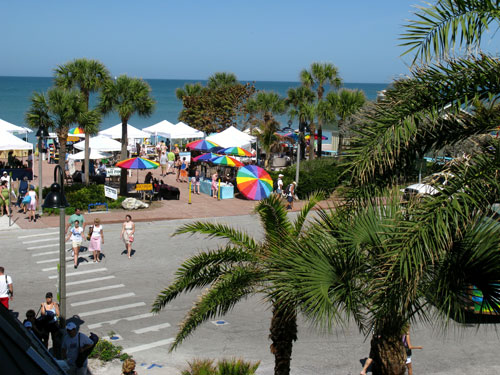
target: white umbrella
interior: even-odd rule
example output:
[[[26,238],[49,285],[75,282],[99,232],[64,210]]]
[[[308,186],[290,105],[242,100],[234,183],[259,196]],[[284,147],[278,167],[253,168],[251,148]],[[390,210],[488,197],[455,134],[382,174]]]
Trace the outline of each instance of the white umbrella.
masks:
[[[196,138],[204,138],[205,134],[203,132],[196,129],[182,122],[180,122],[175,125],[175,130],[174,134],[172,134],[171,138],[177,139]]]
[[[0,151],[11,150],[33,150],[33,146],[31,143],[27,142],[8,132],[0,130]]]
[[[95,151],[106,152],[121,151],[121,143],[110,138],[102,135],[98,135],[90,138],[89,145],[90,149]],[[74,144],[74,147],[79,150],[85,150],[85,142],[84,140]]]
[[[111,154],[97,151],[98,150],[91,149],[90,153],[89,158],[90,159],[94,160],[107,158],[111,156]],[[69,159],[78,160],[84,160],[85,156],[85,151],[81,151],[77,153],[69,155],[68,157]]]
[[[25,127],[18,126],[1,119],[0,120],[0,130],[2,130],[11,133],[26,133],[31,132],[31,130]]]
[[[98,133],[100,135],[106,136],[113,139],[122,139],[122,124],[120,123],[116,125],[107,129],[103,130]],[[129,124],[127,124],[127,139],[136,139],[149,138],[150,134],[137,128],[136,128]]]
[[[144,131],[151,134],[151,135],[160,136],[167,138],[171,138],[171,134],[175,129],[175,125],[166,120],[162,120],[161,122],[145,128],[142,130]]]

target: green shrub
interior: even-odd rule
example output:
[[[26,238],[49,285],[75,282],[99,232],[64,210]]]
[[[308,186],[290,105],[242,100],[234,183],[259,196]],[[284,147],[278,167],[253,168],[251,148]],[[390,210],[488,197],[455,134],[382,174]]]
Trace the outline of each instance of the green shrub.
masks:
[[[94,348],[92,352],[89,356],[91,358],[97,358],[105,362],[110,361],[116,358],[121,359],[119,360],[124,360],[131,357],[126,353],[122,353],[122,347],[114,344],[107,340],[101,339]]]
[[[88,208],[88,204],[93,203],[107,203],[109,209],[120,208],[121,203],[126,197],[119,197],[116,201],[105,197],[104,190],[104,185],[97,185],[95,184],[87,186],[80,184],[73,184],[65,187],[65,195],[70,207],[66,208],[65,212],[69,215],[73,214],[76,208],[80,208],[83,212]],[[44,212],[48,214],[59,214],[59,209],[44,209]],[[49,192],[51,188],[47,187],[43,189],[43,195],[46,196]]]
[[[229,359],[231,360],[224,359],[219,361],[215,367],[212,360],[206,359],[198,359],[188,363],[189,367],[181,372],[181,375],[254,375],[260,363],[260,362],[255,363],[247,362],[241,359]]]
[[[320,190],[330,195],[340,183],[340,176],[342,172],[342,168],[338,164],[337,159],[332,158],[313,159],[312,161],[306,160],[300,162],[299,181],[296,192],[300,199],[304,199],[313,192]],[[275,180],[277,179],[279,174],[284,174],[283,178],[284,188],[295,180],[296,174],[296,165],[292,165],[281,171],[274,171],[270,173],[271,177]]]

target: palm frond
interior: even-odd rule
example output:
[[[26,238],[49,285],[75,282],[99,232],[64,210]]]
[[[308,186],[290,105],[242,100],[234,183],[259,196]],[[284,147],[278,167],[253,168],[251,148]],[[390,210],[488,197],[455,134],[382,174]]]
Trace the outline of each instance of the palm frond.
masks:
[[[293,226],[294,226],[293,234],[296,238],[301,234],[305,222],[311,210],[324,198],[324,194],[321,192],[315,192],[309,196],[305,201],[303,206],[294,222]]]
[[[273,238],[286,235],[291,233],[292,227],[283,201],[279,195],[275,194],[271,194],[269,197],[262,200],[255,206],[255,211],[259,216],[265,232],[266,240],[267,241],[271,238]]]

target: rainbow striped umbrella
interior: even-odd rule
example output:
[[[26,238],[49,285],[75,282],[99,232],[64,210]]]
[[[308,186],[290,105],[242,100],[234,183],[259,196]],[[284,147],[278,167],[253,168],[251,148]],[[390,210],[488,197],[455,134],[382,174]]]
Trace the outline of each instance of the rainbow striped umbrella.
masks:
[[[223,165],[233,167],[240,167],[244,165],[244,164],[237,160],[229,156],[225,155],[221,156],[218,156],[210,161],[214,164]]]
[[[203,140],[197,140],[189,143],[185,146],[190,150],[203,151],[209,151],[213,148],[216,147],[220,147],[219,145],[213,142],[206,140],[201,139]]]
[[[68,133],[69,135],[78,136],[85,136],[85,134],[84,130],[80,127],[74,127],[70,129]]]
[[[228,155],[232,155],[244,157],[249,157],[253,156],[252,153],[242,148],[238,147],[228,147],[230,148],[226,148],[219,151],[220,153]]]
[[[308,140],[311,138],[311,134],[310,136],[309,134],[305,136],[305,139]],[[315,141],[316,140],[318,139],[318,135],[316,133],[314,136]],[[326,136],[322,136],[322,140],[327,140],[328,138]]]
[[[133,157],[135,158],[131,158],[118,162],[115,166],[125,169],[155,169],[159,167],[159,163],[153,161],[148,159],[146,159],[139,157]]]
[[[269,196],[273,190],[273,181],[268,173],[264,169],[254,165],[249,165],[239,169],[236,178],[238,190],[246,197],[251,200],[260,200]]]
[[[211,160],[220,156],[222,156],[221,155],[213,153],[207,153],[203,154],[193,158],[193,161],[211,161]]]

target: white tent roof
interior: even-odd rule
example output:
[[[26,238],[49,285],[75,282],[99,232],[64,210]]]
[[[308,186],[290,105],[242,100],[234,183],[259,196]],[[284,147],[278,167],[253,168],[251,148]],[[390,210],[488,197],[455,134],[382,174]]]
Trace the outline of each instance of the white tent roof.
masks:
[[[122,135],[122,124],[120,123],[116,125],[107,129],[103,130],[98,133],[100,135],[106,136],[113,139],[121,139]],[[150,134],[137,128],[136,128],[129,124],[127,124],[127,137],[130,139],[149,138]]]
[[[10,133],[26,133],[31,132],[31,130],[27,128],[15,125],[4,120],[0,119],[0,130],[6,131]]]
[[[197,130],[182,122],[180,122],[176,124],[174,128],[175,130],[173,134],[171,134],[171,138],[175,139],[194,138],[204,138],[205,134],[201,131]]]
[[[232,126],[219,133],[210,136],[206,138],[206,139],[216,143],[225,148],[230,147],[238,147],[245,148],[249,149],[251,143],[255,142],[256,137],[248,135]]]
[[[110,157],[111,155],[107,153],[102,153],[94,149],[91,149],[89,157],[89,159],[95,160],[98,159],[102,159]],[[69,155],[68,157],[69,159],[78,160],[84,160],[85,156],[85,151],[81,151],[77,153]]]
[[[102,152],[106,152],[119,151],[121,150],[121,143],[110,138],[102,135],[98,135],[90,138],[89,143],[90,149]],[[85,150],[85,142],[84,140],[74,144],[74,147],[79,150]]]
[[[142,130],[144,131],[151,134],[156,136],[160,136],[168,138],[171,138],[171,135],[174,130],[175,125],[166,120],[162,120],[161,122],[145,128]]]
[[[0,130],[0,151],[13,150],[33,150],[33,145],[30,143],[25,141],[6,131]]]

